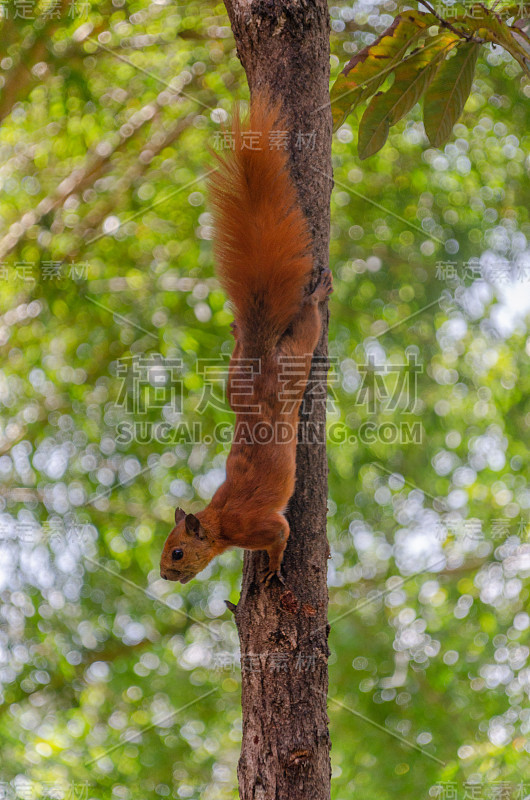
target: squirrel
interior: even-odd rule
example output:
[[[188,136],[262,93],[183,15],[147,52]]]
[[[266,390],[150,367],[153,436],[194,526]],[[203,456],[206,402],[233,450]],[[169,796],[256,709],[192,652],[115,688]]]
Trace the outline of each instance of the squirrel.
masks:
[[[274,576],[284,583],[280,569],[290,530],[284,514],[295,485],[297,418],[310,371],[312,355],[321,334],[321,321],[318,307],[332,291],[331,270],[324,269],[314,290],[304,295],[312,274],[311,237],[289,172],[288,153],[277,144],[278,127],[284,123],[279,107],[264,93],[254,96],[246,125],[235,115],[232,136],[233,148],[215,155],[218,167],[209,184],[214,223],[214,250],[220,284],[230,299],[235,318],[232,327],[235,343],[229,367],[227,393],[229,404],[236,414],[234,439],[226,462],[226,478],[205,509],[195,514],[176,508],[175,525],[167,537],[161,558],[160,577],[187,584],[216,556],[231,547],[267,551],[269,562],[263,580],[267,585]],[[280,396],[279,372],[284,359],[296,360],[297,370],[288,408]],[[260,441],[238,436],[238,430],[256,430],[273,431],[272,440]],[[274,436],[281,426],[294,431],[294,437]],[[249,380],[249,363],[257,366]]]

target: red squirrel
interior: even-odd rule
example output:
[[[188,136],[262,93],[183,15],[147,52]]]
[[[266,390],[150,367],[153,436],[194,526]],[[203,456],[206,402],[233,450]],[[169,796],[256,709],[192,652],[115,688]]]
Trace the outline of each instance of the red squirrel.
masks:
[[[333,290],[330,269],[323,270],[315,290],[303,296],[312,273],[311,238],[289,171],[288,155],[277,138],[283,123],[279,108],[264,95],[255,96],[251,105],[250,118],[243,126],[236,115],[232,138],[234,149],[216,155],[218,167],[209,184],[214,220],[214,246],[220,283],[231,301],[235,319],[232,325],[235,343],[229,369],[227,393],[230,406],[236,413],[235,429],[256,430],[258,422],[275,431],[280,423],[295,430],[289,441],[274,436],[266,444],[235,436],[226,464],[226,478],[205,509],[194,514],[175,509],[175,526],[167,538],[162,552],[160,574],[165,579],[186,583],[206,567],[215,556],[234,546],[250,550],[267,550],[269,562],[265,583],[275,576],[283,583],[280,569],[290,530],[284,513],[295,486],[297,417],[309,374],[312,355],[320,336],[321,324],[318,307]],[[288,406],[280,397],[279,367],[284,359],[294,358],[300,370]],[[248,364],[258,364],[249,383]],[[241,386],[248,387],[242,396]]]

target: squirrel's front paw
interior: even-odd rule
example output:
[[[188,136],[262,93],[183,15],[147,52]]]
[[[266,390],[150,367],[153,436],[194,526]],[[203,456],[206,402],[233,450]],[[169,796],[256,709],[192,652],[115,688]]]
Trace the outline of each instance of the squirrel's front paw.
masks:
[[[266,586],[270,585],[273,578],[275,578],[279,581],[281,585],[285,586],[285,582],[280,569],[275,570],[270,570],[263,576],[262,581]]]

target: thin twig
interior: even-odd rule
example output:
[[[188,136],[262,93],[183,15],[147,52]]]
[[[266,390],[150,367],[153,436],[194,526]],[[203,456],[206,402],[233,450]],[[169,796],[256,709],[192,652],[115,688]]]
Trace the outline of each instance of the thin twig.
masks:
[[[473,36],[459,29],[458,29],[440,15],[438,13],[430,4],[427,0],[418,0],[429,12],[435,16],[442,26],[450,30],[468,41],[475,41]]]

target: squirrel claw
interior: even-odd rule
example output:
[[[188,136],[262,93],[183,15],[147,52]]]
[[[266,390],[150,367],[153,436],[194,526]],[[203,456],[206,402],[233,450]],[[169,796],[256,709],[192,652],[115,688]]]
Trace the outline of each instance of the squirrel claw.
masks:
[[[323,302],[333,291],[333,280],[331,270],[327,268],[322,272],[318,283],[313,293],[313,295],[318,302]]]
[[[285,586],[285,581],[281,573],[280,569],[276,570],[270,570],[263,576],[262,582],[268,587],[271,583],[273,578],[275,578],[279,581],[281,585]]]
[[[320,282],[320,286],[324,292],[328,295],[333,292],[333,280],[331,271],[328,267],[323,271]]]

